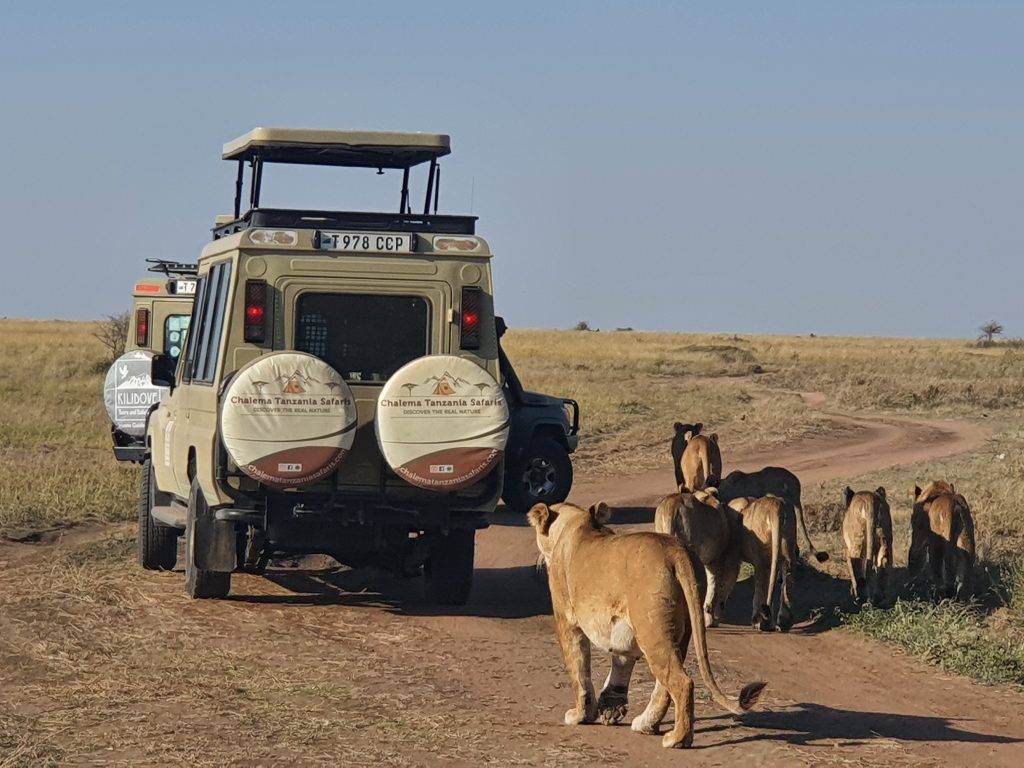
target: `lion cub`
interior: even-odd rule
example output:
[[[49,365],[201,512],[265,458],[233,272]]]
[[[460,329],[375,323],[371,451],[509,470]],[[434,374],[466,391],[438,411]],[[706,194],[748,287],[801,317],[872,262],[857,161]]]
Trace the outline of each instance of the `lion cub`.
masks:
[[[754,578],[752,625],[761,632],[776,627],[786,632],[792,626],[793,618],[789,593],[792,586],[792,571],[797,553],[796,532],[796,515],[791,501],[774,495],[768,495],[760,498],[741,497],[731,500],[728,506],[742,515],[741,526],[738,542],[740,557],[753,566]],[[772,607],[777,580],[781,582],[779,603],[774,622]],[[729,598],[727,593],[722,596],[723,603]]]
[[[683,667],[691,633],[701,675],[714,701],[736,715],[751,708],[766,685],[760,681],[744,686],[738,698],[726,697],[715,680],[708,659],[705,630],[699,606],[699,592],[691,559],[684,547],[673,537],[649,532],[614,534],[604,526],[610,515],[609,507],[601,502],[587,511],[570,504],[536,505],[527,513],[547,568],[555,628],[574,693],[575,705],[564,714],[566,725],[594,722],[600,714],[606,723],[617,722],[626,712],[625,688],[636,660],[644,655],[657,682],[646,710],[631,723],[634,731],[654,734],[672,702],[675,708],[675,727],[662,738],[663,747],[690,747],[693,738],[694,684]],[[591,675],[591,644],[612,653],[612,669],[599,698],[595,698]]]
[[[912,535],[908,558],[908,570],[912,577],[917,578],[925,560],[929,563],[933,589],[944,597],[962,597],[970,592],[970,580],[975,558],[975,544],[973,516],[964,496],[956,492],[952,484],[942,481],[934,481],[922,489],[916,485],[912,491],[913,505],[911,520]]]
[[[844,493],[846,509],[842,527],[842,532],[851,582],[851,592],[854,600],[864,600],[869,603],[884,601],[888,579],[892,566],[892,550],[893,544],[891,515],[884,486],[872,491],[854,492],[850,487],[846,487]]]
[[[676,485],[685,487],[692,490],[700,490],[717,485],[722,476],[722,461],[717,432],[707,436],[700,434],[704,424],[698,423],[690,425],[677,422],[674,425],[674,434],[671,448],[676,477]]]
[[[676,536],[704,567],[706,576],[706,592],[703,609],[705,627],[717,626],[724,609],[723,593],[730,592],[737,576],[739,552],[733,543],[740,524],[738,514],[718,501],[714,487],[689,493],[683,485],[678,493],[665,497],[656,508],[654,523],[655,532]]]

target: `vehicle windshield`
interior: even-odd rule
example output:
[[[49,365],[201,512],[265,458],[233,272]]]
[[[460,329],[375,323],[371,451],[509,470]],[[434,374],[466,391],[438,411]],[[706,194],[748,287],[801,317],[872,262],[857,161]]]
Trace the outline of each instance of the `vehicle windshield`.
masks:
[[[297,307],[295,348],[314,355],[328,362],[349,382],[383,383],[403,365],[429,352],[430,304],[426,298],[413,296],[325,293],[314,293],[301,296]]]

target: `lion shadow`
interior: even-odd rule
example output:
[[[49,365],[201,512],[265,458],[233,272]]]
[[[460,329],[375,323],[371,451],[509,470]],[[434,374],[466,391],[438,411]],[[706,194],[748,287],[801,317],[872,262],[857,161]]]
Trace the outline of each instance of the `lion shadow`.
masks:
[[[743,728],[759,729],[765,732],[742,735],[713,744],[707,744],[704,748],[718,747],[763,741],[780,741],[799,746],[834,749],[837,741],[847,746],[870,743],[882,739],[898,741],[951,742],[986,744],[1012,744],[1024,741],[1013,737],[979,733],[960,727],[965,721],[936,716],[912,715],[839,709],[812,703],[802,703],[782,710],[747,712],[738,719]],[[723,721],[732,717],[725,715],[699,719],[696,732],[704,734],[727,731],[735,727],[735,723]],[[718,719],[723,722],[710,724]]]

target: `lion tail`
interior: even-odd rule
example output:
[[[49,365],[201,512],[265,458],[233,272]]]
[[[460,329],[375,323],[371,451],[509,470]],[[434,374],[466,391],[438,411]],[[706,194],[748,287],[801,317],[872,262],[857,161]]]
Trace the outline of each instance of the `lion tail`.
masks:
[[[863,567],[863,576],[867,587],[868,581],[875,568],[876,537],[877,519],[877,503],[873,498],[871,502],[867,507],[865,518],[865,555]],[[868,594],[871,595],[870,587]]]
[[[711,483],[712,473],[711,475],[710,460],[710,448],[705,445],[705,449],[701,453],[701,462],[703,473],[703,480],[701,484],[704,488],[708,487]]]
[[[706,639],[707,633],[704,623],[700,598],[697,586],[696,577],[690,555],[681,547],[674,563],[674,572],[685,599],[692,629],[694,647],[701,676],[714,701],[730,712],[738,715],[753,708],[767,684],[763,681],[752,682],[744,685],[738,697],[728,696],[720,689],[714,677],[709,660]]]
[[[828,553],[817,549],[811,540],[807,530],[802,504],[798,499],[794,504],[797,519],[801,533],[808,546],[810,551],[818,562],[826,562],[829,558]]]
[[[778,565],[781,547],[782,503],[780,500],[779,505],[769,519],[771,540],[771,555],[766,604],[761,609],[769,621],[771,616],[771,605],[775,592],[778,573]]]

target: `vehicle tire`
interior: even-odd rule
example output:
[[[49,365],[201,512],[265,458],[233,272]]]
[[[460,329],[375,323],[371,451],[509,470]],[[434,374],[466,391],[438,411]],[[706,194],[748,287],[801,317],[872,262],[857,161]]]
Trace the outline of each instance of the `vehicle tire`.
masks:
[[[137,559],[140,565],[147,570],[170,570],[174,568],[177,558],[178,529],[160,525],[152,518],[151,511],[158,501],[165,502],[164,495],[157,490],[152,468],[151,459],[147,457],[141,466],[138,504]]]
[[[541,503],[550,505],[563,502],[568,497],[573,481],[573,466],[566,448],[555,439],[548,437],[535,437],[522,457],[506,474],[503,496],[506,505],[516,513],[526,514],[534,504]]]
[[[207,505],[199,486],[198,480],[193,479],[189,497],[185,537],[185,558],[186,592],[191,598],[200,599],[226,597],[230,590],[231,573],[206,570],[196,567],[194,549],[196,526],[196,519],[207,511]]]
[[[453,529],[433,542],[425,570],[428,596],[432,602],[442,605],[464,605],[468,600],[472,587],[475,546],[475,529]]]

